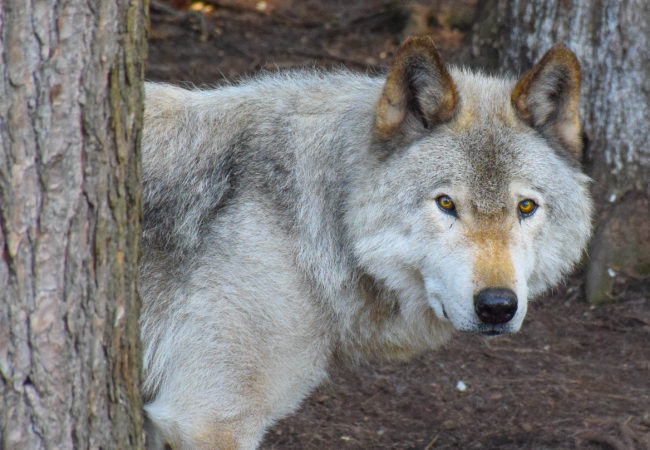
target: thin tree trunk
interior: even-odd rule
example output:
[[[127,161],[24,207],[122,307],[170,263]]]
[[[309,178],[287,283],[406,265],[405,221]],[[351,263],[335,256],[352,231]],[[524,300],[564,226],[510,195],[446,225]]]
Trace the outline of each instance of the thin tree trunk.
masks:
[[[478,14],[482,19],[475,27],[471,40],[472,60],[493,69],[523,70],[555,43],[564,43],[576,52],[582,65],[583,88],[581,110],[588,142],[586,161],[589,173],[595,180],[593,191],[599,210],[597,232],[591,245],[586,287],[589,300],[596,303],[610,299],[617,276],[647,277],[650,271],[650,129],[648,125],[650,98],[650,3],[646,0],[489,0]]]
[[[0,2],[0,321],[0,449],[69,448],[137,448],[143,446],[140,392],[140,365],[136,276],[140,207],[140,173],[138,140],[142,122],[142,86],[145,49],[146,0],[45,1],[7,0]]]

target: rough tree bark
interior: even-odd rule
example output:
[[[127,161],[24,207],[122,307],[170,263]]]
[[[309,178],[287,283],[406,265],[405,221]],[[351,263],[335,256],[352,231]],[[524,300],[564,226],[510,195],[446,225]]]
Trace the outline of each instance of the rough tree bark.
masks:
[[[647,54],[650,43],[650,3],[646,0],[490,0],[482,5],[471,39],[472,61],[492,69],[526,70],[546,49],[556,43],[565,43],[576,53],[582,65],[583,88],[581,110],[588,142],[585,158],[588,171],[594,180],[593,193],[598,207],[597,230],[591,245],[587,270],[586,290],[589,301],[596,303],[610,300],[617,277],[642,279],[650,274],[650,130],[648,124],[650,97],[650,59]]]
[[[140,177],[138,141],[142,117],[142,87],[145,46],[146,0],[43,1],[3,0],[0,7],[0,449],[69,448],[138,448],[143,446],[140,392],[140,368],[136,271],[140,208]]]

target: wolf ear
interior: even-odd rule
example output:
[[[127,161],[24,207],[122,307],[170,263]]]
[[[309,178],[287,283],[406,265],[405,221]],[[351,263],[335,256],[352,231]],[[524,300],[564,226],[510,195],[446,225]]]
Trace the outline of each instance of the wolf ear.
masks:
[[[458,98],[454,83],[443,63],[430,37],[422,36],[407,39],[398,50],[388,75],[379,101],[376,108],[376,116],[375,129],[378,137],[383,140],[389,139],[411,119],[428,129],[437,123],[448,120],[452,117]]]
[[[570,151],[578,160],[581,156],[582,146],[581,129],[579,117],[579,100],[581,77],[580,66],[575,54],[563,45],[557,45],[548,50],[538,63],[518,81],[511,94],[512,103],[523,120],[546,136],[556,139]]]

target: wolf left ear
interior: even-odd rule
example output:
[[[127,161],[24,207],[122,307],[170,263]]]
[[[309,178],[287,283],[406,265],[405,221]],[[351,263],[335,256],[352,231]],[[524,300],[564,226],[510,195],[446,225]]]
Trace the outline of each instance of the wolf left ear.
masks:
[[[458,98],[454,83],[439,55],[431,38],[427,36],[408,38],[398,50],[386,80],[381,97],[377,105],[375,128],[377,136],[383,140],[389,139],[410,123],[429,129],[436,124],[450,119],[453,115]]]
[[[579,100],[581,76],[579,63],[574,53],[563,45],[557,45],[548,50],[537,64],[519,80],[511,94],[512,103],[523,120],[546,136],[556,139],[579,160],[581,156],[582,148],[581,127],[579,117]]]

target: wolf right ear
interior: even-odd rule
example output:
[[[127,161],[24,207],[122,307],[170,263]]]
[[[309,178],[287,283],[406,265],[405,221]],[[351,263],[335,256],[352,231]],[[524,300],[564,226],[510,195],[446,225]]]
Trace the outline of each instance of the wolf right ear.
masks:
[[[431,38],[427,36],[408,38],[398,50],[386,80],[376,111],[375,131],[380,140],[388,140],[406,125],[407,120],[417,123],[429,129],[436,124],[450,119],[453,115],[458,99],[455,85],[440,57]]]
[[[538,63],[518,81],[511,94],[511,102],[523,120],[544,135],[556,139],[572,153],[576,158],[580,159],[582,148],[582,139],[579,115],[579,100],[581,76],[579,63],[574,53],[563,45],[557,45],[548,50]]]

